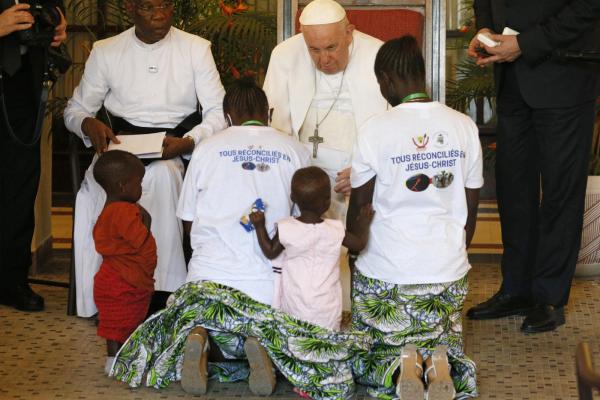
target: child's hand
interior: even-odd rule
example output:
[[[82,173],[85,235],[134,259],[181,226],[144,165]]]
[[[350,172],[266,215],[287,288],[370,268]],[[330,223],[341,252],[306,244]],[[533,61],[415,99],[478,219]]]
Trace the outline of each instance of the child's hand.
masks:
[[[256,212],[252,212],[249,216],[250,220],[255,227],[262,226],[264,226],[265,222],[265,217],[263,212],[261,211],[257,211]]]
[[[150,231],[151,227],[151,223],[152,219],[149,213],[148,212],[144,207],[139,204],[137,204],[137,205],[140,210],[142,221],[145,227]]]

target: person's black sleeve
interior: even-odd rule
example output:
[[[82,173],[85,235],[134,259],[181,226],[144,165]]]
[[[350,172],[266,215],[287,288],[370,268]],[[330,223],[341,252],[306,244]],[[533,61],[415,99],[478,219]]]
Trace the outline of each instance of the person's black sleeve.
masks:
[[[477,31],[484,28],[487,28],[493,31],[494,30],[493,23],[492,15],[491,0],[474,0],[473,6],[474,10],[476,23],[476,27]]]
[[[534,65],[547,59],[555,49],[566,48],[581,37],[583,33],[593,28],[600,18],[600,0],[574,0],[565,5],[557,14],[549,18],[526,32],[521,32],[517,37],[522,56],[528,63]]]

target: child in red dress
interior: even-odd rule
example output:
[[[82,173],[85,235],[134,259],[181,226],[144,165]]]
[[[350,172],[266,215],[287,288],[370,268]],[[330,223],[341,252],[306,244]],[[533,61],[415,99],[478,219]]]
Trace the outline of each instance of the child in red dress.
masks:
[[[142,193],[141,183],[145,170],[144,166],[138,158],[128,152],[113,150],[100,156],[94,167],[94,177],[107,194],[106,202],[94,228],[93,235],[97,252],[103,256],[103,263],[94,278],[94,300],[99,312],[99,322],[97,334],[107,340],[107,357],[105,370],[108,374],[112,366],[116,353],[129,336],[145,318],[154,289],[154,274],[157,258],[157,253],[155,240],[150,230],[151,218],[147,211],[137,203]]]

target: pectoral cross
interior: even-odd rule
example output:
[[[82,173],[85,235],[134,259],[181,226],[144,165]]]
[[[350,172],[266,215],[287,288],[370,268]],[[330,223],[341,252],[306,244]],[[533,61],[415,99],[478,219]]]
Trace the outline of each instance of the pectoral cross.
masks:
[[[309,137],[308,141],[313,144],[313,158],[317,158],[318,145],[324,142],[324,141],[323,137],[320,137],[318,133],[318,126],[314,131],[314,135]]]

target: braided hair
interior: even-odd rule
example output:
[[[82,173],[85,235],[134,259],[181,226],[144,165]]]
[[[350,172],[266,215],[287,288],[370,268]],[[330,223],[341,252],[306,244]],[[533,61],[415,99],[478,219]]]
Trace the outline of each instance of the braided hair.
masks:
[[[410,82],[419,83],[425,81],[425,68],[423,56],[418,44],[414,36],[407,35],[394,39],[390,40],[383,44],[376,56],[374,67],[376,76],[379,78],[384,73],[390,77],[394,76],[405,82]]]
[[[250,76],[246,76],[234,82],[227,90],[223,102],[223,111],[227,114],[234,112],[238,115],[248,117],[258,115],[267,115],[269,106],[266,95],[263,90],[256,85],[254,78]]]

